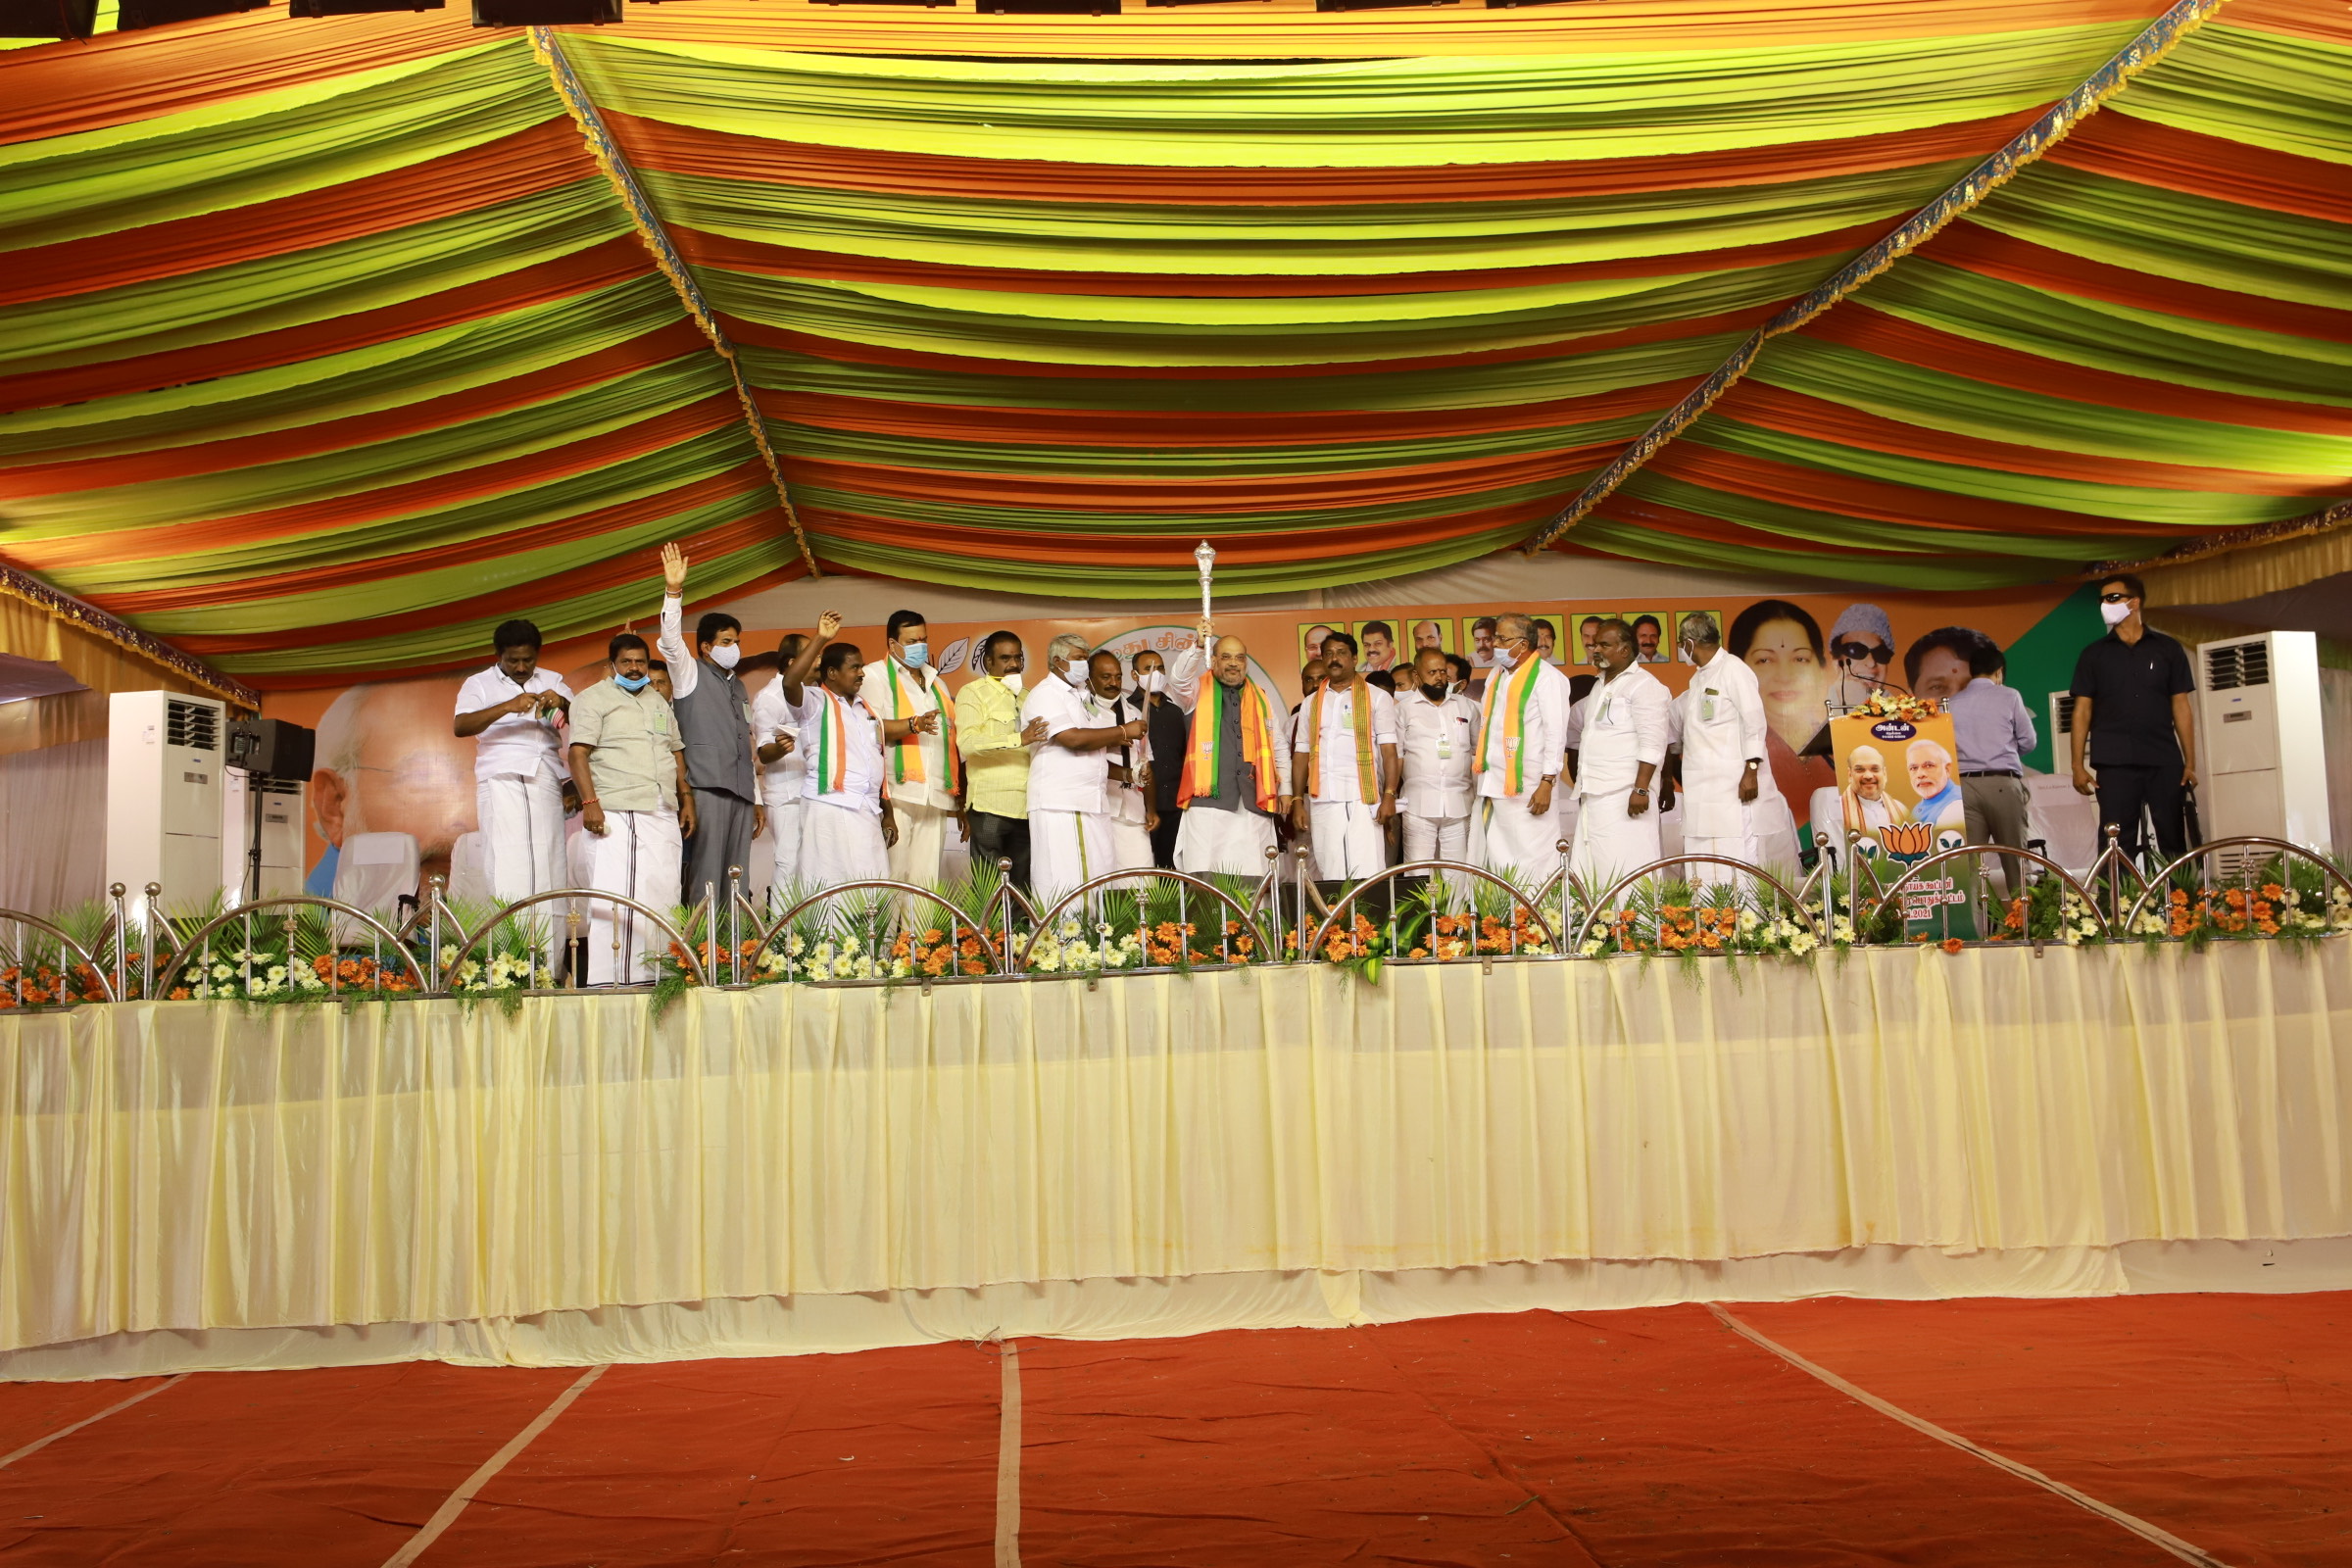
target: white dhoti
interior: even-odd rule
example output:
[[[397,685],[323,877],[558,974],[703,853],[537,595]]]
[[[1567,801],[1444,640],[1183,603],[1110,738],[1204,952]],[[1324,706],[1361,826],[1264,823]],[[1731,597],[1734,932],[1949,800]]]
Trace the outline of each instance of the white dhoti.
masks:
[[[1330,881],[1359,881],[1385,870],[1387,863],[1385,829],[1377,817],[1377,807],[1360,802],[1315,802],[1310,803],[1309,822],[1314,865],[1318,878]]]
[[[1224,874],[1260,880],[1268,869],[1267,852],[1276,847],[1276,829],[1272,818],[1248,809],[1227,809],[1197,804],[1184,809],[1174,853],[1176,869],[1194,875]]]
[[[506,904],[567,885],[564,849],[565,823],[559,779],[544,767],[527,776],[510,775],[477,779],[477,820],[481,831],[487,879],[494,898]]]
[[[1629,788],[1611,793],[1579,795],[1581,808],[1570,861],[1570,874],[1584,882],[1594,897],[1624,876],[1661,858],[1658,811],[1653,808],[1635,817],[1627,813],[1633,791]]]
[[[771,856],[769,898],[776,908],[784,908],[804,895],[801,867],[803,825],[806,813],[804,800],[796,799],[781,806],[771,804],[767,808],[766,826]]]
[[[1114,869],[1111,820],[1106,813],[1033,808],[1029,813],[1032,898],[1040,914],[1082,884]]]
[[[945,827],[951,813],[932,804],[904,803],[894,800],[893,810],[897,831],[896,842],[888,847],[888,876],[919,887],[931,888],[940,884]]]
[[[806,800],[802,802],[801,843],[797,874],[804,891],[810,893],[856,882],[891,879],[891,864],[879,815],[864,808],[862,797],[851,805],[836,805],[830,800]]]
[[[1683,854],[1719,856],[1754,865],[1760,864],[1761,850],[1754,804],[1737,800],[1737,785],[1732,785],[1730,802],[1697,800],[1695,792],[1685,792]],[[1701,886],[1729,883],[1744,886],[1747,877],[1725,866],[1701,865],[1683,866],[1676,874]],[[1704,833],[1692,831],[1701,826],[1711,830]]]
[[[1564,825],[1557,798],[1542,816],[1529,811],[1530,796],[1482,797],[1475,808],[1473,860],[1531,894],[1547,884],[1560,866],[1558,847]]]
[[[682,879],[682,837],[678,817],[672,812],[606,810],[607,833],[587,834],[591,889],[625,897],[670,917],[679,904]],[[591,900],[588,924],[588,978],[591,985],[653,983],[661,977],[660,960],[670,940],[658,923],[625,906]]]
[[[1112,868],[1119,870],[1148,869],[1155,864],[1150,833],[1142,819],[1120,815],[1110,818],[1110,853]]]
[[[1408,813],[1402,815],[1402,851],[1405,861],[1436,859],[1464,860],[1469,853],[1469,817],[1430,818]]]

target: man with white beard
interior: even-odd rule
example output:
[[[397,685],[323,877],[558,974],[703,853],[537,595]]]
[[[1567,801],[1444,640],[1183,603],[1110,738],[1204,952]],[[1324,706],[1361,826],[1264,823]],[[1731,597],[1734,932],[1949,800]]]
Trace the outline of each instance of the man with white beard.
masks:
[[[1531,893],[1547,881],[1557,861],[1561,815],[1552,808],[1569,718],[1571,689],[1566,674],[1540,658],[1534,638],[1534,617],[1521,612],[1484,618],[1495,657],[1482,694],[1475,763],[1480,801],[1473,830],[1473,855],[1484,866]]]
[[[1652,808],[1651,785],[1665,755],[1669,726],[1669,696],[1664,686],[1637,662],[1640,648],[1632,628],[1620,618],[1603,622],[1592,649],[1601,676],[1579,706],[1578,748],[1569,753],[1580,808],[1569,871],[1595,892],[1660,858],[1659,813]]]
[[[1179,787],[1180,824],[1175,853],[1176,869],[1195,875],[1221,874],[1256,878],[1266,875],[1267,851],[1276,848],[1276,815],[1290,812],[1294,802],[1286,792],[1293,772],[1285,718],[1250,677],[1248,649],[1239,636],[1215,637],[1205,618],[1199,626],[1199,641],[1180,655],[1170,674],[1171,688],[1192,713]]]

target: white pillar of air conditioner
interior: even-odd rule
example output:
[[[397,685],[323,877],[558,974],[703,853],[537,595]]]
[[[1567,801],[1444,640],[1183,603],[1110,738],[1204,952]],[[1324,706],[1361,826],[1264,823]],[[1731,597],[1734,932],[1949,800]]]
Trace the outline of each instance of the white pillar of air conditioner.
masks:
[[[123,885],[128,906],[143,918],[146,887],[159,884],[165,911],[208,906],[220,889],[227,710],[224,704],[209,697],[155,691],[111,693],[107,808],[106,880]]]

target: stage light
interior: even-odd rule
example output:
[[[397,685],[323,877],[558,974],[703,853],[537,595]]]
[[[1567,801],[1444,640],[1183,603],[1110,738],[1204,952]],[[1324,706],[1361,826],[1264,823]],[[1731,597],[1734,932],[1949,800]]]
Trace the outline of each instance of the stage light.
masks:
[[[473,0],[472,24],[476,27],[603,24],[620,22],[622,14],[621,0]]]
[[[24,38],[77,38],[91,36],[95,23],[97,0],[0,0],[0,37]]]
[[[118,30],[129,31],[264,8],[268,0],[122,0],[118,21]]]
[[[298,18],[313,18],[445,9],[448,0],[289,0],[289,15]]]

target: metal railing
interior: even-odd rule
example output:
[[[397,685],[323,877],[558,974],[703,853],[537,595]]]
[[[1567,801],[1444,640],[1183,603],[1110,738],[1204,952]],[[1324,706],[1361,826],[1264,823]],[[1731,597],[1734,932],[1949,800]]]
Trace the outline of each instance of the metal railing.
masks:
[[[785,959],[781,979],[791,981],[804,956],[791,949],[796,923],[805,913],[853,894],[887,895],[863,902],[865,906],[847,910],[853,930],[858,916],[864,915],[870,923],[889,919],[889,906],[895,902],[903,909],[926,903],[948,912],[947,936],[953,956],[950,967],[961,967],[963,932],[978,940],[984,962],[994,971],[1001,960],[992,933],[978,920],[936,890],[882,877],[847,883],[806,896],[775,917],[757,939],[760,951],[779,950]],[[880,948],[879,924],[870,924],[860,938]],[[859,981],[885,981],[893,977],[883,971],[855,978]],[[888,954],[868,953],[879,970],[887,965]],[[834,931],[842,928],[843,922],[838,917],[828,923]],[[1002,946],[1008,951],[1011,937],[1005,932]],[[836,975],[828,978],[837,981],[854,978]],[[945,976],[907,976],[928,980]],[[981,978],[966,971],[964,978]],[[816,932],[821,943],[826,932]]]
[[[672,920],[654,907],[621,894],[589,889],[564,889],[536,894],[505,906],[473,931],[465,933],[462,945],[444,960],[437,951],[432,955],[437,984],[461,972],[466,962],[499,928],[509,925],[519,912],[544,905],[564,903],[585,906],[601,903],[614,906],[615,917],[612,923],[615,975],[625,972],[623,954],[632,957],[643,950],[635,942],[636,935],[618,915],[646,918],[666,942],[665,952],[684,955],[683,962],[696,984],[710,985],[709,974],[684,934]],[[583,933],[589,918],[584,908],[574,906],[564,912],[565,943]],[[567,979],[570,971],[567,966],[558,971],[559,980]],[[538,941],[553,942],[552,935]]]
[[[1923,884],[1927,873],[1947,862],[1975,859],[1978,907],[1988,920],[1990,910],[1984,862],[1992,858],[2028,862],[2063,883],[2061,897],[2071,893],[2107,935],[2118,929],[2101,916],[2092,891],[2058,862],[2041,853],[1995,844],[1969,845],[1938,852],[1911,864],[1882,890],[1874,888],[1871,907],[1881,911],[1891,905],[1899,910],[1901,894],[1916,884]],[[2029,897],[2025,889],[2020,887],[2009,890],[2012,901]]]
[[[24,911],[0,908],[0,930],[10,933],[0,948],[0,960],[5,960],[11,1001],[15,1009],[65,1004],[79,1000],[117,1001],[125,993],[122,983],[111,984],[99,956],[54,923]],[[36,966],[46,961],[37,945],[28,945],[24,936],[28,929],[55,946],[58,959],[57,974],[59,995],[36,983],[29,989],[36,994],[28,1004],[25,970],[28,965]],[[87,983],[99,993],[96,998],[74,998],[71,993],[76,967],[87,972]]]
[[[296,910],[314,908],[325,911],[328,934],[323,947],[330,959],[325,977],[329,996],[342,994],[340,945],[332,939],[339,920],[354,921],[371,933],[370,954],[376,975],[384,973],[387,947],[410,976],[417,994],[434,994],[437,982],[428,980],[416,957],[393,929],[367,911],[333,900],[310,895],[280,895],[242,905],[208,919],[185,937],[148,994],[165,999],[192,961],[214,963],[229,961],[212,957],[212,937],[234,924],[242,926],[242,953],[253,953],[256,915],[269,908],[285,910],[279,921],[287,947],[287,965],[290,971],[297,958],[293,942],[301,920]],[[243,956],[235,961],[236,977],[250,986],[252,958]]]
[[[1430,876],[1430,917],[1433,923],[1440,917],[1437,903],[1448,902],[1441,892],[1441,876],[1496,888],[1512,905],[1514,915],[1523,910],[1544,946],[1556,955],[1560,950],[1556,933],[1537,902],[1541,894],[1530,894],[1494,870],[1460,861],[1433,859],[1393,866],[1351,885],[1333,906],[1308,944],[1302,944],[1298,955],[1302,959],[1324,952],[1334,930],[1353,931],[1341,923],[1367,894],[1412,874]],[[1480,953],[1480,916],[1472,897],[1464,893],[1462,917],[1472,921],[1468,949],[1460,957],[1517,956],[1522,954],[1519,919],[1509,921],[1509,951],[1500,955]],[[1396,902],[1393,894],[1388,900],[1387,937],[1392,958],[1396,948]]]
[[[1231,921],[1220,919],[1218,937],[1220,958],[1227,963],[1234,962],[1232,938],[1248,935],[1266,957],[1243,961],[1269,961],[1280,957],[1279,950],[1269,947],[1266,935],[1253,916],[1251,906],[1200,876],[1154,865],[1115,871],[1088,880],[1060,897],[1034,923],[1028,940],[1021,950],[1019,968],[1028,970],[1039,943],[1057,936],[1056,927],[1073,906],[1092,906],[1100,893],[1129,884],[1173,885],[1176,894],[1179,952],[1184,956],[1178,964],[1151,967],[1189,967],[1192,934],[1184,929],[1192,924],[1190,899],[1198,893],[1236,918]],[[1136,894],[1139,930],[1147,920],[1142,892]],[[1231,923],[1240,925],[1239,933],[1226,929]]]
[[[2143,890],[2123,920],[2112,928],[2115,935],[2129,935],[2151,901],[2169,898],[2184,868],[2195,869],[2201,896],[2214,886],[2203,874],[2210,858],[2229,852],[2236,856],[2237,887],[2250,903],[2257,890],[2253,874],[2257,866],[2266,867],[2273,858],[2280,860],[2282,875],[2286,864],[2299,859],[2317,868],[2324,887],[2330,884],[2352,898],[2352,880],[2327,858],[2306,848],[2283,840],[2256,834],[2218,839],[2188,851],[2143,880]],[[2263,851],[2259,861],[2243,851]]]
[[[1623,876],[1592,901],[1592,905],[1576,933],[1574,947],[1580,951],[1592,939],[1595,924],[1606,919],[1612,936],[1624,911],[1619,901],[1642,884],[1662,880],[1659,874],[1671,868],[1689,865],[1719,865],[1732,871],[1736,877],[1747,877],[1767,887],[1778,896],[1778,906],[1790,912],[1818,941],[1824,928],[1815,921],[1802,896],[1767,869],[1734,858],[1709,854],[1665,857]],[[1735,881],[1724,884],[1736,888],[1740,885]],[[1694,895],[1699,885],[1692,883]]]

